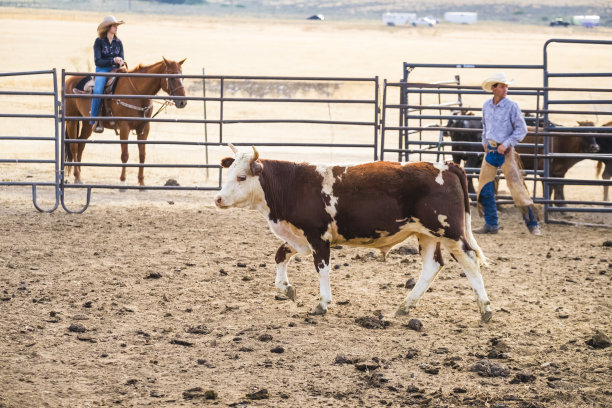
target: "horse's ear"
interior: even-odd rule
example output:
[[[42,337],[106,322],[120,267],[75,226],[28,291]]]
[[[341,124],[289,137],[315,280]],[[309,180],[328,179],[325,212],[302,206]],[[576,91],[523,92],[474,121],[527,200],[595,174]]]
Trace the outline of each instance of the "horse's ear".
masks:
[[[221,160],[221,166],[224,168],[228,168],[231,166],[235,159],[230,157],[227,157]]]
[[[178,62],[178,65],[182,66],[182,65],[186,60],[188,58],[184,58],[184,59]]]
[[[168,65],[168,62],[164,56],[162,56],[162,58],[165,64]]]

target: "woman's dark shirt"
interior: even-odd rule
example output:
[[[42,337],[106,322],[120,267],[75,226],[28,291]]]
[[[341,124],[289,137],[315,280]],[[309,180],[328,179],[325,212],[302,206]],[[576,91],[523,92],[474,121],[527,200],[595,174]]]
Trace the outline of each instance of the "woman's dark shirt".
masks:
[[[119,68],[118,64],[114,63],[113,59],[116,57],[124,58],[123,46],[121,40],[116,37],[110,43],[107,37],[102,38],[98,37],[94,43],[94,55],[95,65],[98,67],[108,67]]]

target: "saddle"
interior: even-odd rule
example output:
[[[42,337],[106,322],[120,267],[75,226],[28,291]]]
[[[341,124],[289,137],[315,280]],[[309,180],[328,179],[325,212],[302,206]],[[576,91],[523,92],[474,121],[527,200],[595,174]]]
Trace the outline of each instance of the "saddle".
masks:
[[[86,76],[79,82],[73,90],[73,94],[92,94],[93,92],[95,81],[93,76]],[[106,94],[113,94],[117,83],[117,77],[108,77],[107,81],[105,85],[103,93]],[[117,68],[110,71],[111,73],[120,72],[127,72],[126,68]]]

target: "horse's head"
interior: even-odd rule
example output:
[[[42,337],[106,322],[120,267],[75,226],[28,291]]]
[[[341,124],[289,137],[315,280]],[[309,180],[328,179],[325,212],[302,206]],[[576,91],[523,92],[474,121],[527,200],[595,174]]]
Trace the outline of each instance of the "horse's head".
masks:
[[[161,84],[162,89],[171,96],[186,96],[182,78],[165,78],[167,79],[162,79]],[[182,70],[181,68],[186,59],[178,62],[169,60],[168,61],[164,56],[163,59],[165,66],[164,74],[182,74]],[[176,108],[184,108],[188,102],[186,100],[174,100]]]

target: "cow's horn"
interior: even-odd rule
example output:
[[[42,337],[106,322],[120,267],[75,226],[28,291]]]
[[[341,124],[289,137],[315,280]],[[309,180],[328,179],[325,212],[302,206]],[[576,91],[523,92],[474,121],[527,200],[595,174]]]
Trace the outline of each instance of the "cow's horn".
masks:
[[[256,161],[259,157],[259,153],[258,152],[254,146],[252,146],[253,152],[254,150],[254,155],[252,159],[252,161]]]
[[[234,153],[234,154],[238,154],[238,150],[232,143],[228,143],[228,145],[230,148]]]

